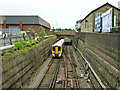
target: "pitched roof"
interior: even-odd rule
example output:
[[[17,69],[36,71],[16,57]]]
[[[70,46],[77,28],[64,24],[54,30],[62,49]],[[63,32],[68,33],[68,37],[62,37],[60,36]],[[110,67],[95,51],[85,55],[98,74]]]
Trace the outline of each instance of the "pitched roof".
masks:
[[[80,23],[83,21],[91,14],[104,6],[108,5],[118,10],[119,12],[120,10],[120,9],[116,7],[111,4],[109,4],[108,2],[106,3],[92,11],[83,19],[82,19]]]
[[[44,26],[50,28],[50,24],[43,19],[37,15],[3,15],[5,16],[0,16],[1,21],[0,19],[2,25],[3,23],[4,18],[6,20],[6,24],[20,24],[20,19],[22,19],[22,24],[39,24]]]

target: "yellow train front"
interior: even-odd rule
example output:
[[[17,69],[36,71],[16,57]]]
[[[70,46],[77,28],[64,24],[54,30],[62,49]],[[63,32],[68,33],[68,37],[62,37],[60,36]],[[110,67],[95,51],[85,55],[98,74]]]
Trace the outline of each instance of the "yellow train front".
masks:
[[[64,44],[64,39],[59,40],[57,43],[56,42],[53,46],[52,44],[52,57],[57,58],[62,56]]]

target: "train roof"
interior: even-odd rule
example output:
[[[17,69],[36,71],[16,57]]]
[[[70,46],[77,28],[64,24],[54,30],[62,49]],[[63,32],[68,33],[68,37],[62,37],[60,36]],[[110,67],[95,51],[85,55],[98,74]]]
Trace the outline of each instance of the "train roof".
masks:
[[[68,38],[65,38],[65,42],[71,42],[72,40]]]
[[[62,46],[64,42],[64,39],[59,40],[57,43],[56,43],[53,45],[51,46]]]

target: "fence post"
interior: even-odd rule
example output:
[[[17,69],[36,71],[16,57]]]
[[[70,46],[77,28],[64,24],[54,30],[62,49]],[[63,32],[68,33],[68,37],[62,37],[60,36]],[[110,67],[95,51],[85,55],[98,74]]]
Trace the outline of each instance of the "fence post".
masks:
[[[6,33],[4,36],[4,46],[6,46],[5,40],[6,38]]]

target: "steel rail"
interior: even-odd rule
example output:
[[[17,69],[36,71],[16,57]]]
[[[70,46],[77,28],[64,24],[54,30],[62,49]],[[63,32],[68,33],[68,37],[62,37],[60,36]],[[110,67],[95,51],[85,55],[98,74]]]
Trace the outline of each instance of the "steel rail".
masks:
[[[59,64],[56,71],[53,75],[52,79],[49,86],[49,90],[52,90],[55,86],[56,81],[57,77],[60,67],[61,64],[63,60],[62,57],[59,62]]]
[[[67,72],[68,71],[68,68],[67,67],[68,67],[68,63],[67,63],[68,61],[67,60],[66,61],[64,61],[64,73],[65,73],[65,81],[64,81],[64,88],[66,89],[68,84],[67,76],[68,77],[68,72]],[[66,54],[66,52],[64,52],[64,54],[63,54],[65,58],[65,54]],[[65,51],[67,51],[67,48],[65,48]],[[65,59],[64,59],[65,60]]]
[[[65,84],[65,80],[62,80],[62,85],[61,89],[64,90]]]
[[[76,78],[75,78],[77,85],[77,87],[79,90],[80,86],[78,78],[75,67],[73,61],[71,64],[73,68],[74,72]],[[71,58],[73,58],[73,55],[70,48],[69,47],[70,53]]]
[[[71,62],[70,58],[66,55],[65,55],[69,61],[71,65],[74,72],[75,78],[77,89],[79,89],[80,88],[78,79],[75,68],[73,64],[73,62]],[[70,51],[69,51],[71,55],[72,55]],[[69,47],[69,49],[70,49],[70,48]]]

